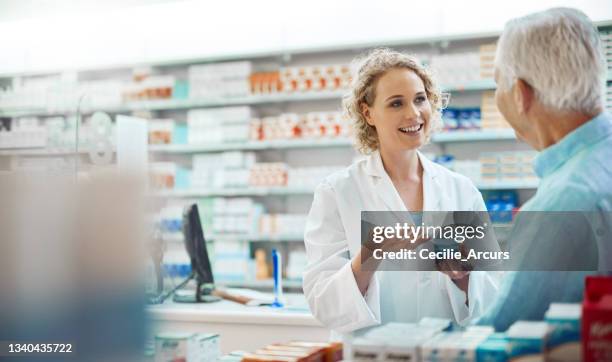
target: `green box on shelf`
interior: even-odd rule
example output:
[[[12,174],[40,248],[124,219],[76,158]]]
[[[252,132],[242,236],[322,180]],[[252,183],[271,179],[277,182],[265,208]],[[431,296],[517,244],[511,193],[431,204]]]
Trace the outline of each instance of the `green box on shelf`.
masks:
[[[182,123],[175,123],[173,130],[172,139],[172,143],[175,144],[187,144],[187,137],[188,129],[186,124]]]
[[[176,171],[175,180],[175,189],[189,189],[190,187],[191,171],[187,169],[181,167],[177,167]]]
[[[188,81],[184,80],[176,80],[174,86],[172,94],[172,98],[175,99],[183,100],[184,99],[188,99],[189,95],[189,85]]]

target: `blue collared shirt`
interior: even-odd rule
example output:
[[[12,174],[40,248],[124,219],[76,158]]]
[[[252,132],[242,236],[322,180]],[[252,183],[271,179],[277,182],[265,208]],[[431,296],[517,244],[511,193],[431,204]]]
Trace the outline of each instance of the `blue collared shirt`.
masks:
[[[602,113],[568,134],[557,143],[548,147],[538,154],[535,160],[534,168],[541,180],[536,194],[522,207],[520,211],[579,211],[598,212],[605,215],[612,210],[612,116],[607,113]],[[516,320],[542,320],[546,310],[552,302],[578,303],[582,300],[585,276],[592,273],[584,272],[556,271],[521,271],[507,273],[495,302],[488,311],[475,323],[485,325],[493,325],[497,331],[504,331]],[[604,262],[600,270],[612,270],[612,237],[605,234],[598,246]],[[548,250],[561,253],[566,250],[559,240],[551,237],[527,242],[538,242],[538,250]]]

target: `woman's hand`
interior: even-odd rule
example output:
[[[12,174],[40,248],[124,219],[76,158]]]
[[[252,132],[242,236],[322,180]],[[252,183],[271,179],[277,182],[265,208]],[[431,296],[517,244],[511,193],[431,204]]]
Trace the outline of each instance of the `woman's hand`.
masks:
[[[469,275],[473,267],[468,263],[456,260],[436,260],[436,264],[438,271],[448,276],[455,284],[460,289],[466,294],[466,305],[469,305],[468,295],[469,285]],[[462,243],[459,249],[460,249],[462,255],[466,255],[465,248]]]
[[[412,235],[408,238],[386,238],[380,243],[373,242],[373,230],[371,229],[368,237],[367,242],[363,243],[360,252],[351,260],[351,267],[361,294],[365,295],[371,279],[378,267],[381,261],[373,257],[374,250],[378,249],[389,252],[398,251],[404,249],[413,250],[429,240],[424,238],[412,238]]]

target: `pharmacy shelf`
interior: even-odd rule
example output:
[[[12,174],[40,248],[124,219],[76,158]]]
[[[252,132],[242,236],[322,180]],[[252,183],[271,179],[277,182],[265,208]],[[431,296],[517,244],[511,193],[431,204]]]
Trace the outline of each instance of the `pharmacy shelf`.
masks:
[[[305,139],[287,140],[265,141],[249,141],[238,143],[225,143],[194,145],[153,145],[149,146],[149,151],[164,153],[198,153],[217,152],[237,150],[253,150],[286,149],[323,148],[344,147],[353,146],[353,140],[346,138],[338,138],[336,139],[317,139],[309,140]],[[488,130],[486,131],[454,131],[438,133],[433,135],[432,140],[435,143],[465,142],[476,141],[517,140],[513,130]]]
[[[230,287],[237,287],[252,288],[256,289],[261,288],[270,289],[274,287],[273,279],[267,279],[265,280],[259,280],[237,281],[225,281],[221,280],[219,281],[215,281],[215,283],[221,286]],[[283,288],[302,288],[302,280],[284,279],[282,282]]]
[[[517,140],[516,135],[512,129],[501,129],[497,130],[466,131],[450,131],[433,134],[432,138],[432,142],[437,143],[468,142],[477,141],[486,141],[509,140]]]
[[[502,190],[525,189],[537,189],[539,182],[537,181],[506,181],[504,182],[490,182],[480,183],[477,185],[478,189],[483,190]]]
[[[475,91],[492,90],[496,89],[496,82],[492,79],[483,79],[481,80],[473,81],[463,84],[459,84],[444,86],[441,87],[442,91],[449,92],[456,92]]]
[[[332,100],[339,100],[345,92],[345,90],[338,91],[314,91],[308,92],[279,94],[263,95],[254,95],[245,97],[229,98],[215,98],[195,100],[189,99],[173,99],[161,100],[139,101],[131,102],[114,107],[101,107],[95,110],[113,113],[118,113],[147,110],[151,111],[168,110],[174,110],[198,108],[205,108],[222,107],[244,105],[257,105],[281,103],[296,102],[315,101],[331,99]],[[24,110],[0,111],[0,116],[8,117],[31,116],[59,116],[69,114],[74,114],[76,110],[54,111],[48,111],[40,109],[22,109]],[[85,114],[93,113],[94,109],[88,108],[81,112]]]
[[[220,196],[218,197],[246,196],[281,196],[304,195],[311,196],[314,192],[312,188],[276,187],[249,187],[247,188],[206,189],[199,190],[197,189],[175,190],[160,191],[153,193],[153,196],[160,197],[179,198]],[[476,186],[481,190],[497,190],[520,189],[535,189],[538,185],[537,181],[508,181],[504,182],[492,182],[480,183]]]
[[[236,234],[238,235],[225,234],[223,235],[205,235],[207,241],[217,242],[236,241],[261,242],[303,242],[303,234],[287,235],[244,235]],[[177,233],[176,235],[164,235],[162,240],[172,243],[182,243],[184,239],[181,233]]]
[[[147,110],[151,111],[168,110],[221,107],[245,105],[258,105],[282,103],[327,100],[340,100],[342,96],[346,93],[346,89],[336,91],[317,91],[288,93],[284,94],[256,95],[234,98],[216,98],[196,100],[186,99],[176,99],[141,101],[131,102],[114,107],[101,107],[95,110],[113,113],[118,113]],[[36,109],[24,109],[0,110],[0,117],[43,116],[58,116],[74,114],[76,110],[54,111],[48,111],[44,109],[38,108]],[[479,80],[459,85],[455,85],[441,88],[445,91],[450,92],[477,91],[495,89],[495,83],[491,80]],[[87,114],[95,112],[90,108],[82,110],[82,113]]]
[[[256,150],[279,149],[294,149],[317,148],[347,147],[353,144],[351,139],[345,138],[338,138],[336,139],[305,139],[285,140],[263,141],[251,141],[231,143],[217,143],[197,145],[150,145],[148,150],[153,152],[174,153],[197,153],[216,152],[236,150]]]
[[[214,189],[194,189],[161,191],[153,193],[153,196],[162,197],[180,198],[197,197],[204,197],[219,196],[223,197],[240,196],[280,196],[303,195],[313,195],[313,188],[276,187],[249,187],[247,188],[236,188]]]
[[[43,156],[47,157],[60,156],[65,156],[79,154],[85,154],[89,153],[89,149],[85,148],[79,149],[77,152],[73,149],[62,148],[60,149],[49,149],[41,147],[39,148],[10,148],[0,149],[0,156]]]

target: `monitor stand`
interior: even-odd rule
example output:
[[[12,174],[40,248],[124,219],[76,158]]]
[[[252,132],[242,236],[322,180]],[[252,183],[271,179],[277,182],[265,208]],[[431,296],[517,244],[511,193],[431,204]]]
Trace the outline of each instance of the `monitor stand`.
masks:
[[[191,295],[184,295],[174,294],[173,301],[177,303],[209,303],[216,302],[221,300],[221,298],[212,294],[214,287],[204,287],[204,284],[198,281],[196,291]]]

